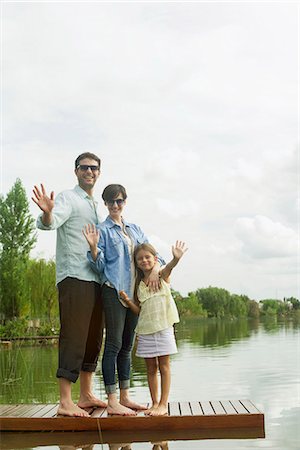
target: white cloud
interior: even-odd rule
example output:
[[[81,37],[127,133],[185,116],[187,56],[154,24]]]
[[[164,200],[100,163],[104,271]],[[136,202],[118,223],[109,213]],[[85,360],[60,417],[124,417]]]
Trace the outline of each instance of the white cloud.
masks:
[[[257,216],[253,218],[248,218],[244,217],[237,219],[235,226],[236,235],[242,243],[242,247],[241,251],[246,255],[252,258],[264,259],[265,258],[289,257],[297,255],[299,238],[293,229],[278,222],[274,222],[270,218],[262,216]]]

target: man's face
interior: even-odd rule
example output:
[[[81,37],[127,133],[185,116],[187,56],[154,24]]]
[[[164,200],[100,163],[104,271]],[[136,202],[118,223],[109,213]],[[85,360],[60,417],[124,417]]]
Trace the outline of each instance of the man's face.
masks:
[[[75,173],[77,177],[79,186],[84,190],[87,191],[91,190],[94,186],[100,174],[100,169],[98,163],[93,159],[85,158],[79,161],[79,166],[75,169]]]

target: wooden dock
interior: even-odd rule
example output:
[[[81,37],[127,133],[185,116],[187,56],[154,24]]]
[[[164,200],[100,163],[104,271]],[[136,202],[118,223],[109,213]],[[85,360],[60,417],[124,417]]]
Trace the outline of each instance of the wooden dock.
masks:
[[[116,431],[121,432],[158,432],[183,430],[184,432],[201,430],[202,434],[210,435],[212,431],[230,431],[244,430],[250,437],[264,437],[264,415],[248,400],[227,400],[215,401],[169,402],[169,415],[165,416],[153,417],[146,416],[140,411],[137,416],[108,416],[106,408],[97,408],[88,410],[90,417],[69,417],[57,415],[57,404],[36,404],[0,405],[0,431],[29,431],[34,432],[38,431],[65,432],[71,431],[108,432]]]

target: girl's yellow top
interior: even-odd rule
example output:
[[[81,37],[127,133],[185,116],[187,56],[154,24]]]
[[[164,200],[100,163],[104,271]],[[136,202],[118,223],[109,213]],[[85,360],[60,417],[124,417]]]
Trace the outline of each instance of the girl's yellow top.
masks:
[[[159,291],[155,292],[149,290],[149,289],[143,281],[140,282],[137,293],[141,308],[138,323],[135,331],[138,334],[151,334],[166,329],[179,322],[179,317],[176,305],[171,293],[170,284],[161,279],[161,287]]]

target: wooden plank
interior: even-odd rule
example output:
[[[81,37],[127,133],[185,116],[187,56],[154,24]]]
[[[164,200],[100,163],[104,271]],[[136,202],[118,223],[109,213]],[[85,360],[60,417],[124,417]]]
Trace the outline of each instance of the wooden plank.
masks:
[[[194,402],[190,402],[190,406],[191,408],[192,414],[196,416],[198,415],[202,415],[204,414],[199,402],[192,401]]]
[[[183,416],[191,416],[192,414],[189,402],[180,402],[179,404],[182,417]]]
[[[248,414],[224,415],[190,416],[157,416],[145,417],[127,416],[116,416],[104,418],[78,417],[46,418],[34,418],[30,420],[21,417],[1,418],[1,422],[2,430],[11,431],[35,431],[39,430],[46,431],[97,431],[100,426],[101,431],[132,430],[176,430],[184,429],[188,430],[201,428],[206,429],[235,428],[259,428],[263,430],[263,415]]]
[[[54,407],[58,407],[58,405],[49,404],[47,405],[43,405],[42,409],[38,411],[31,416],[31,418],[35,418],[48,417],[46,414],[50,411],[52,411]]]
[[[43,414],[43,418],[55,418],[57,415],[58,405],[53,403],[52,408],[50,408],[47,412]]]
[[[10,410],[12,410],[18,405],[1,405],[2,407],[0,412],[0,416],[4,416],[8,414]]]
[[[180,416],[181,414],[180,415],[179,403],[177,402],[170,402],[169,405],[169,409],[168,407],[169,412],[169,416]]]
[[[17,405],[16,406],[16,407],[10,410],[7,414],[7,416],[14,417],[19,417],[24,411],[28,410],[29,405],[21,404]]]
[[[92,412],[91,417],[96,418],[101,417],[103,414],[105,410],[106,412],[106,408],[97,408]]]
[[[257,414],[261,413],[250,400],[241,400],[242,405],[247,409],[249,413]]]
[[[249,414],[248,410],[247,410],[239,400],[231,400],[231,402],[233,406],[236,410],[238,414]]]
[[[220,401],[210,401],[211,405],[213,408],[215,412],[215,414],[220,415],[226,414],[226,413]]]
[[[237,412],[232,405],[229,400],[222,400],[221,402],[223,407],[225,410],[226,414],[237,414]]]
[[[26,417],[30,419],[35,413],[40,411],[44,406],[45,405],[39,404],[37,405],[31,405],[33,406],[28,405],[28,409],[27,409],[19,416],[22,417]]]
[[[200,403],[203,411],[204,413],[204,415],[215,415],[215,413],[212,407],[210,402],[208,401],[201,401]]]

